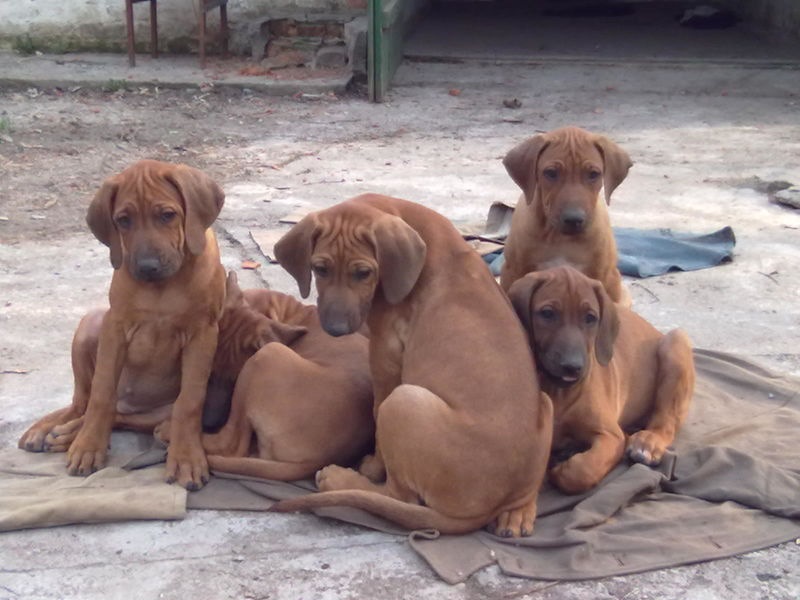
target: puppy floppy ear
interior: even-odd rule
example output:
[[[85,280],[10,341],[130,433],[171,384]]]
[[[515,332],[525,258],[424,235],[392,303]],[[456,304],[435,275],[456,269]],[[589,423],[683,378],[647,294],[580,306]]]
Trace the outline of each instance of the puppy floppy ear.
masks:
[[[278,262],[297,282],[302,298],[307,298],[310,292],[311,276],[311,267],[310,260],[313,249],[320,232],[320,225],[316,213],[311,213],[298,222],[275,244],[274,249],[275,258]]]
[[[99,241],[110,248],[110,261],[114,269],[118,269],[122,264],[123,256],[120,236],[113,220],[113,209],[119,185],[116,176],[107,179],[96,193],[87,210],[86,221],[91,231]]]
[[[225,196],[223,191],[213,179],[202,171],[183,165],[175,165],[166,175],[166,179],[175,186],[183,199],[185,212],[185,227],[186,245],[190,253],[194,255],[199,255],[204,251],[206,240],[205,233],[218,216],[223,206]]]
[[[238,277],[235,271],[230,270],[228,273],[226,280],[226,287],[225,308],[231,308],[243,306],[246,304],[243,293],[238,284]]]
[[[271,332],[275,340],[285,345],[290,345],[309,331],[306,327],[288,324],[277,321],[273,321],[271,325]]]
[[[524,192],[526,201],[529,205],[533,200],[537,179],[537,165],[539,157],[550,141],[545,134],[540,134],[527,139],[510,150],[503,159],[503,163],[508,173],[515,182]]]
[[[533,295],[545,282],[549,280],[549,276],[542,272],[533,272],[528,274],[514,282],[509,289],[508,296],[515,311],[523,326],[530,336],[534,335],[531,316]]]
[[[400,218],[392,215],[386,215],[379,218],[375,224],[372,232],[379,272],[379,277],[385,299],[391,304],[398,304],[410,293],[417,281],[425,263],[427,248],[425,243],[416,231]]]
[[[610,198],[612,193],[626,177],[630,168],[633,164],[628,154],[619,146],[605,136],[597,136],[595,140],[595,145],[602,156],[604,161],[603,174],[603,180],[606,202],[610,205]]]
[[[619,331],[620,322],[615,303],[611,300],[602,284],[597,280],[593,285],[594,290],[600,306],[600,320],[596,339],[595,340],[595,351],[596,357],[599,363],[604,366],[609,363],[613,355],[613,347]]]

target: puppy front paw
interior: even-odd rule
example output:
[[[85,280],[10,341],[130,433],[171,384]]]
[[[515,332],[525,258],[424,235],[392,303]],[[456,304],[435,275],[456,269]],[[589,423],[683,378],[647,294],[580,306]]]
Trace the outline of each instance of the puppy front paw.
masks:
[[[644,464],[651,467],[659,465],[667,448],[668,443],[661,434],[647,430],[642,430],[631,435],[628,442],[626,452],[631,461]]]
[[[107,455],[107,443],[103,443],[86,437],[79,434],[75,441],[71,444],[67,453],[67,471],[69,475],[87,476],[104,467],[106,463]]]
[[[200,441],[196,443],[178,445],[174,443],[170,444],[167,455],[166,468],[166,483],[172,483],[176,482],[183,487],[190,491],[200,490],[209,480],[210,476],[208,462]]]

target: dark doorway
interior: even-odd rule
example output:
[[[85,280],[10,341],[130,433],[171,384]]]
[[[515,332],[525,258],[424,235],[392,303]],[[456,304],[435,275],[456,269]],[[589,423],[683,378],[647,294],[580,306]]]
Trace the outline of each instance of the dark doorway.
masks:
[[[704,1],[634,0],[434,0],[428,6],[404,43],[404,57],[412,60],[475,59],[521,61],[549,59],[608,61],[623,60],[800,63],[800,44],[778,41],[755,32],[746,21],[727,11],[720,12],[715,22],[712,14],[704,21],[695,17],[694,22],[680,23],[687,11],[708,3]]]

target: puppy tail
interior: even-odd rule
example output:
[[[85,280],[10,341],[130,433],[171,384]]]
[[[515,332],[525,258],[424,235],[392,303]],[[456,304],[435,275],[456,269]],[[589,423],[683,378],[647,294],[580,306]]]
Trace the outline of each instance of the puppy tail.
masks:
[[[250,457],[233,457],[217,455],[207,455],[209,466],[214,471],[237,475],[280,481],[294,481],[309,478],[321,467],[318,463],[308,462],[293,463]]]
[[[461,518],[447,516],[430,507],[412,504],[371,491],[359,490],[337,490],[306,495],[277,502],[268,510],[283,513],[305,511],[325,507],[343,506],[361,509],[377,516],[384,518],[409,530],[417,530],[434,529],[443,534],[459,534],[471,532],[486,526],[492,520],[490,516],[467,517]]]

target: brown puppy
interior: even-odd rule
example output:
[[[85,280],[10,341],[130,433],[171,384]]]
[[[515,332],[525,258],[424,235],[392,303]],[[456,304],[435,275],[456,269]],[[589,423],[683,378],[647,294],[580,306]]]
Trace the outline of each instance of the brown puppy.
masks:
[[[224,195],[219,186],[204,173],[186,166],[143,160],[105,181],[88,208],[87,223],[97,238],[110,248],[110,259],[114,270],[109,293],[110,309],[103,315],[89,316],[101,323],[95,359],[74,366],[76,384],[72,405],[42,419],[23,435],[18,445],[24,449],[41,450],[48,433],[55,427],[84,415],[84,422],[68,451],[68,473],[87,475],[103,466],[116,413],[152,412],[174,403],[166,472],[167,481],[176,481],[191,490],[201,487],[208,477],[208,468],[200,438],[201,413],[218,337],[218,324],[225,296],[225,275],[214,234],[209,228],[223,207]]]
[[[203,411],[203,429],[219,429],[227,418],[235,382],[246,361],[262,347],[271,342],[290,344],[307,331],[305,327],[285,324],[273,320],[249,306],[238,285],[235,273],[230,271],[227,279],[224,310],[219,321],[219,335]],[[97,351],[103,319],[108,310],[100,309],[89,312],[82,318],[73,338],[72,359],[77,392],[90,389],[97,359]],[[19,442],[20,447],[32,451],[66,452],[84,423],[84,415],[62,423],[58,417],[75,409],[73,405],[46,416],[29,429]],[[155,434],[162,442],[169,443],[173,403],[166,394],[173,388],[174,373],[162,381],[164,392],[164,404],[153,407],[144,402],[135,413],[115,411],[113,429],[124,429]],[[154,388],[157,383],[155,378],[152,382]],[[252,290],[257,294],[263,290]]]
[[[677,328],[664,335],[636,313],[613,303],[600,282],[590,279],[572,267],[564,266],[530,274],[512,284],[509,294],[516,311],[528,331],[538,366],[542,388],[552,397],[555,413],[554,454],[579,446],[580,452],[551,469],[550,476],[557,487],[568,493],[582,492],[595,486],[627,453],[631,460],[657,466],[686,416],[694,389],[695,373],[691,344],[686,334]]]
[[[234,390],[231,411],[226,424],[217,434],[203,435],[203,444],[211,469],[243,475],[288,481],[306,478],[328,464],[351,464],[362,457],[373,447],[374,431],[372,384],[369,370],[367,338],[357,333],[335,338],[323,332],[315,307],[304,305],[288,295],[259,288],[243,292],[252,313],[250,318],[240,310],[235,312],[237,324],[226,324],[225,330],[232,335],[247,335],[259,321],[278,324],[289,331],[303,331],[294,340],[265,345],[243,365]],[[232,362],[238,362],[240,343],[230,344]],[[250,458],[251,446],[255,446],[255,456]]]
[[[304,297],[309,295],[312,271],[316,279],[321,326],[333,336],[356,332],[366,318],[370,329],[370,362],[375,391],[376,453],[362,464],[361,473],[331,465],[316,474],[321,493],[278,503],[275,510],[290,511],[333,505],[356,506],[413,529],[434,528],[445,533],[469,532],[494,522],[496,533],[506,536],[529,535],[533,530],[538,492],[544,476],[551,435],[552,405],[538,389],[530,349],[512,308],[479,256],[471,249],[448,220],[420,204],[368,193],[306,217],[275,245],[276,258],[294,276]]]
[[[610,200],[612,193],[625,178],[632,163],[627,153],[608,138],[573,127],[566,127],[529,138],[509,151],[503,162],[511,177],[523,191],[523,196],[517,204],[504,250],[505,261],[501,271],[501,286],[507,292],[513,282],[530,272],[564,264],[570,264],[592,278],[602,282],[613,301],[630,305],[630,299],[623,287],[617,265],[617,251],[606,205]]]
[[[203,413],[203,431],[217,431],[227,420],[235,384],[245,364],[259,349],[272,342],[289,346],[309,330],[301,324],[286,323],[281,317],[285,315],[292,317],[292,313],[265,313],[269,306],[265,306],[264,298],[271,299],[268,305],[279,304],[277,299],[285,295],[263,289],[240,290],[236,273],[230,270],[226,283],[225,307],[219,322],[219,336],[209,381]]]

